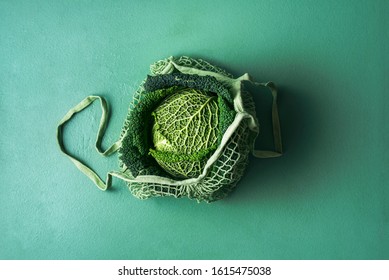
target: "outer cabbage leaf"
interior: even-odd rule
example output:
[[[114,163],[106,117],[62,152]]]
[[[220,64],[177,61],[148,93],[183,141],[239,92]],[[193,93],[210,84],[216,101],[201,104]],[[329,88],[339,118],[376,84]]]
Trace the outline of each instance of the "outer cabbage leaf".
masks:
[[[164,175],[166,174],[149,154],[149,150],[152,145],[151,132],[153,120],[152,119],[151,112],[163,101],[165,97],[173,93],[177,90],[177,87],[172,87],[167,89],[163,89],[148,93],[144,96],[129,114],[126,121],[128,124],[126,133],[122,141],[122,145],[119,151],[120,155],[120,159],[125,166],[131,173],[134,177],[138,176],[140,172],[158,175]]]

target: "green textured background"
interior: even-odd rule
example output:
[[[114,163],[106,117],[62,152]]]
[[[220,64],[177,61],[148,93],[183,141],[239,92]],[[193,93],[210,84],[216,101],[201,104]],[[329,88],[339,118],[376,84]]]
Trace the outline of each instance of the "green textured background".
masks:
[[[0,259],[389,259],[388,138],[388,31],[388,1],[266,1],[1,1],[0,8]],[[133,197],[123,183],[116,180],[112,190],[102,193],[60,153],[55,140],[56,125],[68,109],[90,94],[100,94],[106,97],[112,109],[111,121],[104,142],[105,148],[117,139],[133,93],[147,73],[151,63],[171,55],[188,55],[206,59],[238,75],[248,72],[258,81],[272,80],[278,84],[280,91],[280,114],[286,153],[282,158],[262,160],[252,158],[248,169],[237,190],[227,199],[211,204],[200,204],[187,199],[160,198],[141,201]],[[71,152],[91,165],[101,174],[117,168],[117,157],[101,158],[93,149],[100,113],[99,105],[95,104],[74,119],[65,129],[65,143]],[[263,137],[257,143],[258,148],[269,146],[268,95],[257,92],[255,98],[262,113]]]

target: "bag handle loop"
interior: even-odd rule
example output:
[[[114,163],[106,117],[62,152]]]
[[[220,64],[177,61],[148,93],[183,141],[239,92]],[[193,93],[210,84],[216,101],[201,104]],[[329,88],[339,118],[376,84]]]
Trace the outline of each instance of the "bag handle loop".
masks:
[[[259,158],[269,158],[278,157],[282,155],[283,151],[282,146],[282,142],[280,124],[278,111],[277,100],[277,90],[274,83],[273,82],[261,83],[254,82],[255,86],[256,85],[264,86],[270,89],[273,98],[272,105],[272,117],[273,135],[274,147],[274,151],[262,150],[254,150],[252,154],[256,157]]]
[[[83,110],[90,105],[96,100],[100,100],[102,111],[102,115],[100,121],[95,147],[99,154],[104,156],[108,156],[116,152],[120,148],[121,144],[121,138],[117,141],[106,150],[104,152],[101,148],[101,144],[104,133],[107,125],[108,115],[108,108],[107,103],[103,97],[97,96],[88,96],[78,104],[68,111],[66,115],[62,119],[59,123],[57,130],[57,142],[60,148],[61,152],[65,154],[75,165],[75,166],[91,180],[92,180],[99,189],[105,191],[111,184],[111,175],[112,174],[108,173],[106,183],[90,168],[85,164],[71,155],[67,152],[64,146],[63,139],[63,134],[62,130],[64,125],[77,113]]]

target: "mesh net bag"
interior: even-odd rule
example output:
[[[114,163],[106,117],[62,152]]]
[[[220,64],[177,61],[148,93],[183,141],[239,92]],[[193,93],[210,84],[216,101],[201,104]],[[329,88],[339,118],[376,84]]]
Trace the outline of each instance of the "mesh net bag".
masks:
[[[235,79],[230,73],[203,60],[183,56],[178,58],[171,57],[156,62],[150,66],[150,74],[140,85],[134,95],[118,141],[105,151],[101,151],[100,146],[107,119],[107,106],[104,99],[98,96],[89,96],[69,111],[61,121],[57,131],[57,137],[60,148],[84,174],[88,176],[100,189],[105,190],[111,185],[112,176],[125,180],[133,196],[142,199],[160,196],[186,197],[200,201],[212,202],[223,198],[231,192],[243,175],[247,165],[250,153],[259,158],[274,157],[282,154],[281,138],[276,101],[277,94],[273,83],[254,83],[247,73]],[[101,102],[103,112],[96,144],[97,150],[104,155],[110,155],[118,150],[120,171],[109,172],[105,182],[90,168],[65,152],[62,137],[62,126],[76,113],[82,110],[98,98]],[[272,116],[275,151],[262,151],[254,150],[254,142],[259,133],[259,125],[256,117],[255,106],[251,94],[245,90],[244,81],[248,81],[257,85],[268,87],[273,96]],[[159,145],[168,151],[158,151]],[[186,130],[181,129],[184,125]]]

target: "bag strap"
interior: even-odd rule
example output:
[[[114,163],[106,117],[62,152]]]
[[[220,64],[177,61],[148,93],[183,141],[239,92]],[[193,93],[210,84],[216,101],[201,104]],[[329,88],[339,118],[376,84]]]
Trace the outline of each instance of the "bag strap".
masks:
[[[265,87],[269,88],[273,97],[272,106],[272,117],[273,135],[274,147],[274,151],[262,150],[255,150],[253,151],[253,155],[258,158],[270,158],[277,157],[281,156],[283,152],[282,145],[281,133],[279,117],[277,103],[277,90],[273,82],[261,83],[254,82],[255,85],[265,86]]]
[[[108,156],[116,152],[121,146],[121,138],[117,141],[104,152],[101,148],[101,144],[104,133],[107,125],[108,115],[108,108],[107,103],[103,97],[97,96],[88,96],[78,104],[68,111],[68,112],[62,119],[59,123],[57,130],[57,141],[61,151],[75,164],[75,166],[91,180],[93,181],[98,188],[104,191],[111,185],[111,175],[109,172],[107,175],[106,183],[90,168],[79,160],[69,154],[66,150],[64,146],[63,139],[63,134],[62,130],[64,125],[77,113],[83,110],[91,104],[96,100],[98,100],[101,102],[102,114],[100,121],[95,147],[99,154],[104,156]]]

